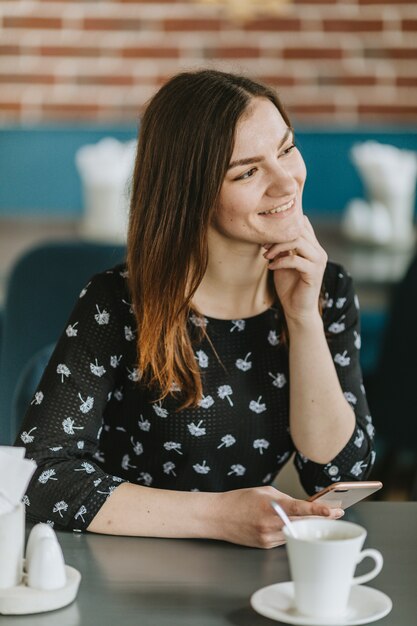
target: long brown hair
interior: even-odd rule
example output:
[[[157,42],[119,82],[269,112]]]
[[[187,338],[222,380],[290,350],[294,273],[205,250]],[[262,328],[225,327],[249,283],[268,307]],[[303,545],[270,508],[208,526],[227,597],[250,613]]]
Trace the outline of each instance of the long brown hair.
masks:
[[[132,303],[137,321],[137,341],[138,363],[142,383],[157,390],[161,400],[176,389],[181,388],[181,408],[195,406],[202,397],[202,382],[187,327],[192,298],[206,271],[208,260],[207,233],[233,151],[236,125],[253,97],[267,97],[278,109],[287,125],[291,126],[287,115],[274,91],[245,77],[213,70],[180,73],[167,82],[151,100],[142,118],[132,188],[127,261]]]

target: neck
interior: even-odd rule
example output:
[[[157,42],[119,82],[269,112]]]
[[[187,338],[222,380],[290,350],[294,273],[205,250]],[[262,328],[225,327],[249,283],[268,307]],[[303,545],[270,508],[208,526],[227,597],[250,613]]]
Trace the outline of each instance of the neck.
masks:
[[[268,284],[268,271],[266,262],[262,255],[263,249],[259,244],[235,243],[221,238],[215,233],[209,232],[209,260],[206,272],[193,298],[193,304],[199,312],[213,318],[222,319],[238,319],[251,317],[268,309],[272,303],[272,298]]]

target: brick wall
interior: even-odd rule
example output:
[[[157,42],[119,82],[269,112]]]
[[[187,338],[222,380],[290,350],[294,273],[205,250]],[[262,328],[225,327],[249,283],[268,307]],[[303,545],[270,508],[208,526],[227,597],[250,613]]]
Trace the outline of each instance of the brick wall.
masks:
[[[308,124],[338,124],[375,123],[412,124],[417,122],[417,4],[415,0],[294,0],[280,16],[259,16],[243,24],[232,21],[222,8],[212,2],[136,0],[1,0],[0,8],[0,123],[5,124],[84,120],[92,122],[130,123],[136,120],[142,106],[166,79],[180,70],[206,66],[235,71],[242,71],[276,86],[293,119]]]

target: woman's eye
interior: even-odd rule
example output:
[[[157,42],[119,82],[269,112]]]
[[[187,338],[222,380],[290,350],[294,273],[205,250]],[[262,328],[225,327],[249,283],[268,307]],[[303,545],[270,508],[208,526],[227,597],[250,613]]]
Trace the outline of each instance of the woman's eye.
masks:
[[[294,143],[291,145],[283,151],[281,155],[278,156],[280,156],[289,154],[296,146],[295,147],[295,143]]]
[[[252,168],[237,178],[236,180],[244,180],[249,178],[253,176],[256,171],[257,168]]]

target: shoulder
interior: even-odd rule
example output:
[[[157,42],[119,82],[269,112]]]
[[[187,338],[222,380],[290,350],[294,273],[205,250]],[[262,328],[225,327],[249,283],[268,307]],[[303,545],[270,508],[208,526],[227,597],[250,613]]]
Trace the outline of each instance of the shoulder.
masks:
[[[323,279],[323,287],[326,299],[338,297],[353,297],[354,295],[353,283],[352,278],[348,271],[340,264],[329,260],[327,263]]]
[[[92,276],[85,286],[84,286],[79,295],[80,299],[93,296],[111,300],[123,298],[129,299],[129,292],[127,278],[127,273],[126,264],[120,264]]]

